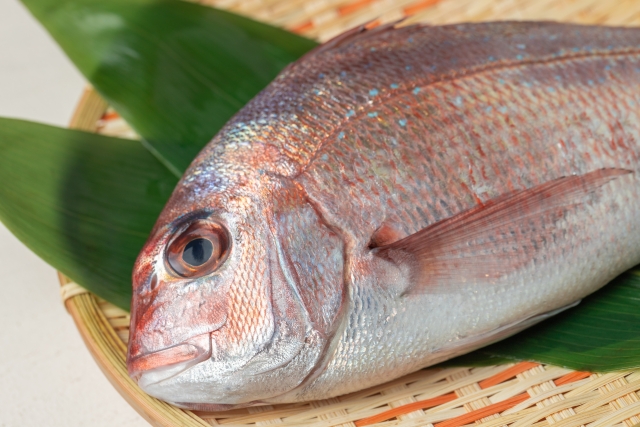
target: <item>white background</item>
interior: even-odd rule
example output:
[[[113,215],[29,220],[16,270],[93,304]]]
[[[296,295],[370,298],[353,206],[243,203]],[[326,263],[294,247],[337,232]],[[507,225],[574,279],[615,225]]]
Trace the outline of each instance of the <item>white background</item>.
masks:
[[[91,357],[60,300],[55,270],[35,256],[0,224],[0,407],[0,426],[62,426],[69,427],[84,426],[99,427],[103,426],[138,427],[149,426],[120,396],[108,382]],[[86,82],[50,37],[17,0],[0,0],[0,116],[20,118],[66,127]]]

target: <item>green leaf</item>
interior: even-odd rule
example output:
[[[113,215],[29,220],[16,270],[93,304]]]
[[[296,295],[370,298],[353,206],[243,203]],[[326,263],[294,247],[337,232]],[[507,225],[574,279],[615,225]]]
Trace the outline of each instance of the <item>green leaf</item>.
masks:
[[[640,269],[636,268],[618,277],[600,290],[584,299],[578,306],[514,336],[508,339],[455,359],[445,363],[449,366],[485,366],[517,360],[531,360],[583,371],[602,372],[636,368],[640,366]]]
[[[101,94],[143,138],[148,147],[176,176],[180,176],[198,152],[236,112],[261,90],[287,65],[315,46],[315,42],[276,28],[229,13],[177,0],[22,0],[56,40],[79,69]]]
[[[137,141],[114,138],[11,119],[0,119],[0,207],[0,219],[19,239],[44,260],[84,287],[105,299],[128,310],[131,297],[131,271],[134,262],[161,210],[177,182],[177,178]]]

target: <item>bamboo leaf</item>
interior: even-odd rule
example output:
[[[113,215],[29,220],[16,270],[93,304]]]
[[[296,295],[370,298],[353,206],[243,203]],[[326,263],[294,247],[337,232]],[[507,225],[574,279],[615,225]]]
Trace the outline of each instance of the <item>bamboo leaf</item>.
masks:
[[[282,68],[315,46],[315,42],[274,27],[226,12],[177,0],[113,0],[98,2],[94,0],[22,0],[56,40],[79,69],[101,94],[143,138],[145,146],[166,166],[179,177],[202,147],[214,136],[224,123],[272,80]]]
[[[177,178],[137,141],[114,138],[11,119],[0,119],[0,207],[0,219],[19,239],[44,260],[89,290],[122,308],[129,309],[131,294],[131,270],[137,254],[146,240],[156,219],[177,182]]]

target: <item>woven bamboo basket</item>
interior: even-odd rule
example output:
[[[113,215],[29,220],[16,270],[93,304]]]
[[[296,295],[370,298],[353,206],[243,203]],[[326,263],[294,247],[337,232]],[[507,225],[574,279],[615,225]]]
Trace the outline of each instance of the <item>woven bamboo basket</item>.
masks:
[[[129,321],[128,313],[96,297],[60,275],[62,297],[86,344],[103,372],[128,402],[154,426],[206,427],[212,425],[257,426],[277,425],[290,426],[426,426],[449,427],[470,425],[493,426],[547,426],[630,427],[640,425],[640,370],[602,374],[573,371],[554,366],[528,362],[477,368],[428,368],[380,386],[348,395],[321,401],[247,408],[216,413],[181,410],[144,394],[127,375],[125,361]],[[222,8],[288,29],[323,42],[345,30],[368,21],[388,22],[410,15],[406,22],[425,22],[436,24],[470,21],[515,19],[520,20],[553,20],[612,25],[640,25],[640,0],[201,0],[206,4]],[[89,87],[81,98],[70,127],[122,137],[137,138],[134,131]]]

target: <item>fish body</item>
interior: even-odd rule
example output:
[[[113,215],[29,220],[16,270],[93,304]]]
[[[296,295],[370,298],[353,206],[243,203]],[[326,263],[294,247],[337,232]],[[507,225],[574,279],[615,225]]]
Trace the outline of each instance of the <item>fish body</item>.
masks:
[[[128,367],[130,373],[147,393],[184,407],[205,409],[328,398],[378,384],[501,339],[574,304],[640,260],[640,30],[547,23],[502,22],[434,27],[416,25],[352,31],[323,45],[288,67],[221,130],[196,158],[179,183],[135,264]]]

